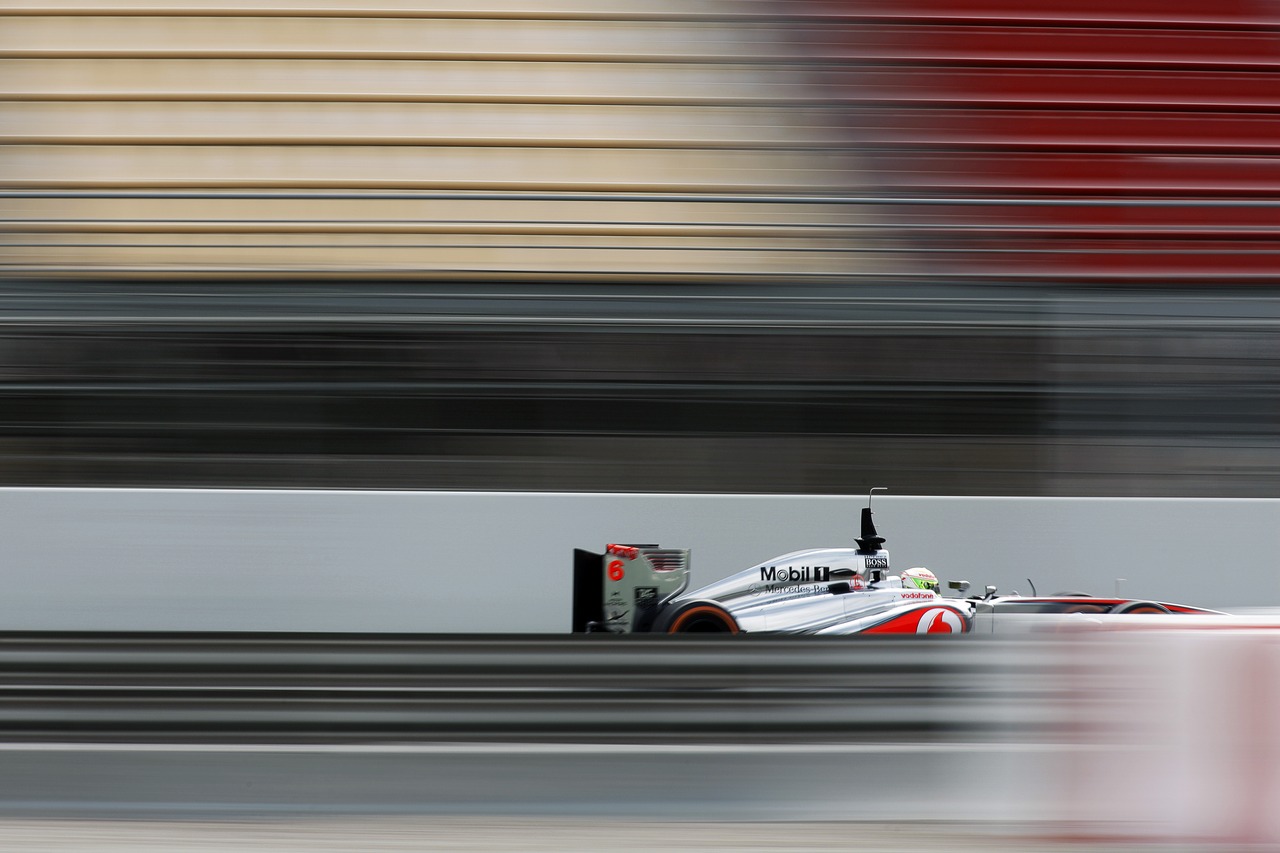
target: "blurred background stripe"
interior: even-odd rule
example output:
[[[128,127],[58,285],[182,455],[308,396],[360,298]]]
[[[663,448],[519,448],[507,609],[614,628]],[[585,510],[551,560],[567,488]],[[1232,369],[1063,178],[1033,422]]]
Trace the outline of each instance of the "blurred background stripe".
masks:
[[[399,2],[27,2],[0,3],[0,483],[15,485],[193,485],[846,493],[885,483],[918,494],[1271,496],[1278,469],[1274,277],[1280,270],[1276,12],[1258,3],[854,2]]]

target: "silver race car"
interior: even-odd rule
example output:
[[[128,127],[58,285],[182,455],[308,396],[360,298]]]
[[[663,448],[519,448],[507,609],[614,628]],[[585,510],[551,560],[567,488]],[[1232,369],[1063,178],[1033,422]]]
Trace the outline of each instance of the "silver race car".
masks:
[[[688,593],[690,551],[647,544],[609,544],[603,554],[580,549],[574,551],[573,631],[618,633],[716,633],[763,632],[828,635],[859,634],[937,634],[986,633],[1052,624],[1054,615],[1211,614],[1216,611],[1161,602],[1119,598],[1096,598],[1080,592],[1041,596],[1000,595],[991,586],[980,596],[943,598],[937,578],[927,568],[915,567],[893,575],[885,540],[876,532],[869,500],[862,512],[858,547],[810,549],[784,554]],[[968,581],[948,584],[961,596],[969,589]]]

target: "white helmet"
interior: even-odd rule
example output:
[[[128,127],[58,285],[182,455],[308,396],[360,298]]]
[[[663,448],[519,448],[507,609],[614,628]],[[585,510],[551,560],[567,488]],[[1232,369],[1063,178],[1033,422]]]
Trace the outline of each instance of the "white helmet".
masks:
[[[940,585],[938,579],[929,569],[922,567],[916,567],[905,570],[902,574],[902,583],[905,588],[918,588],[938,593]]]

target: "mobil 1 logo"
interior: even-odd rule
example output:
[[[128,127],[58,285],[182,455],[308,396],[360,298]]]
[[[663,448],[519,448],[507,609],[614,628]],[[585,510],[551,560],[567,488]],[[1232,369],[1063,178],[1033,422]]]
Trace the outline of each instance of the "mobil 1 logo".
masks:
[[[792,566],[788,567],[770,566],[760,567],[760,582],[777,586],[816,583],[825,583],[830,581],[830,567],[822,566]]]

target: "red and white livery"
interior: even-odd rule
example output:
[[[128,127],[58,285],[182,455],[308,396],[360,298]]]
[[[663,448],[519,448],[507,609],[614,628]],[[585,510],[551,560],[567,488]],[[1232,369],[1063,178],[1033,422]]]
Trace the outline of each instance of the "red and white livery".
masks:
[[[689,593],[686,589],[689,577],[689,551],[649,545],[608,545],[603,554],[580,550],[575,552],[574,630],[580,632],[642,633],[718,633],[761,632],[833,635],[861,633],[929,634],[971,632],[973,604],[966,599],[943,599],[933,574],[920,566],[895,576],[883,538],[876,533],[869,504],[862,513],[862,534],[855,547],[811,549],[784,554]]]

